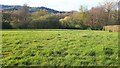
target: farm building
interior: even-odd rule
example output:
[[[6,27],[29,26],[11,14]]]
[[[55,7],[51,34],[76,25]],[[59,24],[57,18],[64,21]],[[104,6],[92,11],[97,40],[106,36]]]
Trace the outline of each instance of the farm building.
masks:
[[[107,25],[109,26],[105,26],[102,28],[106,31],[113,32],[120,32],[120,25]]]

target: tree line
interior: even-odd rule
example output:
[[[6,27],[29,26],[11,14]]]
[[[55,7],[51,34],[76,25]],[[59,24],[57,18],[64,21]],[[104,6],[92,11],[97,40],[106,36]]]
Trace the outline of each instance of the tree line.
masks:
[[[118,12],[120,12],[116,9],[118,9],[118,4],[116,2],[110,1],[104,1],[106,2],[102,3],[98,6],[97,7],[93,7],[89,10],[84,6],[80,6],[80,7],[79,11],[74,11],[62,13],[53,14],[55,13],[50,13],[44,10],[41,10],[37,12],[30,13],[27,5],[22,6],[22,8],[16,11],[10,12],[2,12],[2,29],[89,29],[100,30],[104,27],[102,26],[111,25],[115,25],[119,24],[118,17]]]

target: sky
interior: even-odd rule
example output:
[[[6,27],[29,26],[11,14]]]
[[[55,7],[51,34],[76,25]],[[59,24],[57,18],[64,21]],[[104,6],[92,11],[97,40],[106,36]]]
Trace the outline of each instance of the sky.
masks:
[[[100,2],[103,2],[103,0],[0,0],[0,4],[9,5],[20,5],[27,4],[28,6],[35,7],[41,7],[42,6],[50,8],[61,11],[68,11],[75,10],[79,10],[80,6],[80,5],[84,5],[85,6],[89,9],[92,7],[94,7],[98,5],[99,5]]]

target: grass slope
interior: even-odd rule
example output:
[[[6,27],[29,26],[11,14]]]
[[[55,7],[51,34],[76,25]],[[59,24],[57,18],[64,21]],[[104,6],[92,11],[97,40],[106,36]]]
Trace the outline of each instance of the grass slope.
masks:
[[[2,61],[3,65],[30,65],[49,66],[99,66],[103,65],[116,66],[118,63],[118,34],[114,32],[95,31],[91,31],[87,30],[83,31],[84,30],[3,30],[2,33],[2,38],[3,42],[2,49],[3,57]]]

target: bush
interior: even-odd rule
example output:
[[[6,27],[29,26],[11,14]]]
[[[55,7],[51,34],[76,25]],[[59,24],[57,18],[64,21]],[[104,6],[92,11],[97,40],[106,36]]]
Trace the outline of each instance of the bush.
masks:
[[[12,29],[12,27],[9,22],[2,22],[2,29]]]
[[[45,15],[40,17],[36,19],[34,19],[30,22],[29,27],[29,28],[42,29],[40,28],[45,29],[49,29],[60,28],[59,17],[58,17],[54,15],[48,14],[49,15]]]
[[[75,28],[80,28],[80,25],[75,25]]]

